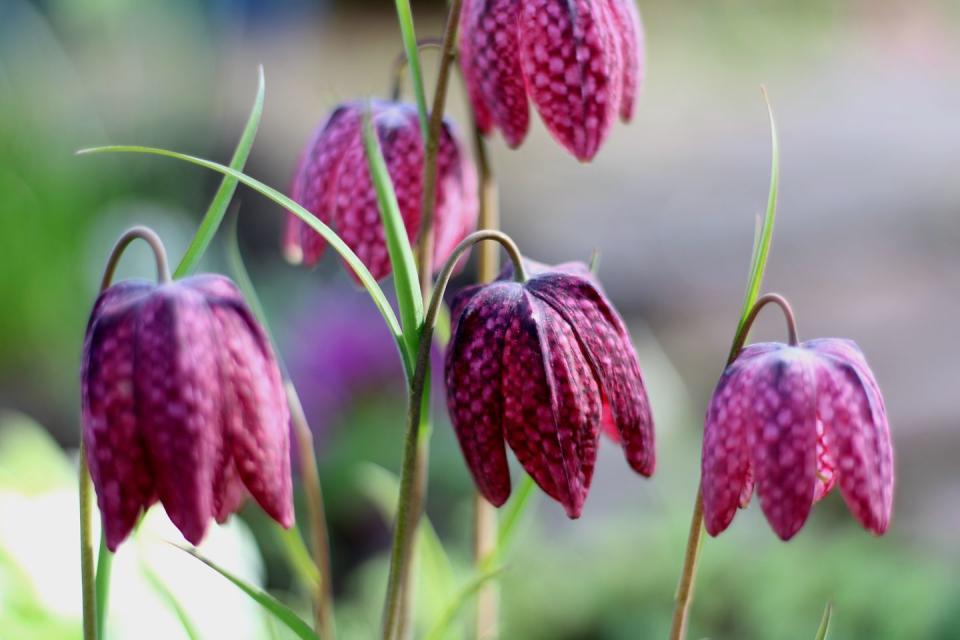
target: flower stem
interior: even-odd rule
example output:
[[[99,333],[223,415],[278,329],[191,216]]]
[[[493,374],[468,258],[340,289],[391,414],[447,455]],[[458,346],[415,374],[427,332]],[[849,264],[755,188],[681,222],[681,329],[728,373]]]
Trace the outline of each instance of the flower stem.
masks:
[[[86,449],[81,440],[80,451],[79,488],[80,518],[80,549],[82,594],[83,640],[97,640],[95,581],[92,534],[93,500],[92,484],[86,460]]]
[[[94,640],[104,637],[106,602],[97,602],[98,580],[101,584],[99,590],[105,597],[108,592],[110,561],[101,561],[100,576],[94,566],[92,534],[93,500],[92,482],[87,461],[87,450],[81,433],[79,473],[80,531],[80,549],[83,629],[83,640]],[[123,232],[111,251],[101,280],[100,293],[110,287],[119,261],[127,247],[136,239],[142,239],[150,245],[155,257],[158,281],[162,284],[172,281],[165,248],[161,239],[152,229],[142,226],[135,226]]]
[[[394,640],[401,637],[401,622],[406,616],[404,604],[410,601],[402,594],[409,578],[416,528],[423,505],[423,496],[418,494],[417,480],[420,451],[421,420],[424,414],[424,393],[428,376],[432,339],[443,296],[457,262],[461,255],[475,244],[484,240],[495,240],[504,246],[514,263],[516,279],[521,282],[527,278],[518,248],[508,236],[496,230],[476,231],[462,241],[454,250],[441,270],[432,293],[425,316],[423,329],[410,384],[405,439],[395,528],[391,554],[382,633],[383,640]]]
[[[703,517],[702,490],[698,487],[680,582],[676,593],[672,627],[670,640],[682,640],[686,634],[687,621],[693,593],[696,573],[703,537]],[[789,302],[782,296],[774,292],[758,297],[744,318],[740,329],[735,336],[727,362],[727,366],[733,363],[743,348],[750,331],[761,310],[768,304],[773,303],[781,307],[787,323],[789,344],[794,347],[799,343],[796,319]]]
[[[391,88],[391,101],[398,102],[402,94],[403,80],[404,72],[407,68],[409,64],[409,60],[406,51],[402,51],[395,59],[391,72],[392,87]],[[422,51],[428,48],[442,49],[442,40],[438,38],[422,38],[417,40],[417,50]]]
[[[314,620],[315,628],[324,640],[333,640],[336,634],[333,615],[332,573],[330,560],[329,535],[325,516],[322,492],[314,449],[313,435],[307,422],[299,396],[291,381],[287,378],[284,385],[291,414],[291,419],[300,457],[300,471],[302,483],[306,497],[308,518],[310,526],[312,556],[319,573],[319,582],[315,585],[314,602]]]
[[[479,175],[479,216],[478,227],[483,230],[499,228],[499,215],[497,187],[484,137],[474,121],[473,130],[475,156]],[[497,551],[498,514],[496,510],[477,490],[474,495],[474,562],[479,571]],[[474,621],[474,636],[479,640],[495,638],[499,635],[498,628],[499,591],[495,582],[491,580],[484,583],[477,592],[476,611]],[[499,270],[499,255],[493,243],[484,243],[478,250],[477,281],[481,284],[493,281]]]

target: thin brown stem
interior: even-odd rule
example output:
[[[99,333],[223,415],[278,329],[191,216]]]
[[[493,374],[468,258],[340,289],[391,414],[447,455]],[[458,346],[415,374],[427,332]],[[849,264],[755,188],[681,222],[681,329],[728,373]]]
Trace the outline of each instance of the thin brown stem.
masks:
[[[158,281],[162,284],[170,282],[172,278],[165,248],[160,238],[152,229],[142,226],[135,226],[124,232],[113,247],[106,265],[101,283],[101,292],[109,287],[113,279],[116,268],[123,253],[130,243],[137,239],[142,239],[149,244],[155,256]]]
[[[332,572],[330,559],[329,536],[325,515],[323,497],[314,449],[313,435],[305,416],[300,399],[292,383],[287,379],[284,384],[291,415],[291,421],[298,446],[301,478],[306,498],[310,531],[312,556],[319,573],[319,581],[314,587],[314,618],[315,628],[323,639],[334,639],[336,634],[333,616]]]
[[[479,175],[479,195],[480,205],[478,227],[483,230],[499,228],[499,217],[497,187],[484,137],[474,122],[473,131],[475,157]],[[478,492],[474,493],[474,565],[480,570],[496,550],[497,538],[497,510]],[[477,640],[488,640],[498,637],[499,590],[495,581],[487,581],[477,594],[474,634]],[[479,246],[477,279],[480,284],[494,281],[499,270],[499,253],[494,243],[484,243]]]
[[[415,534],[424,500],[417,493],[417,465],[420,461],[421,419],[424,413],[424,392],[428,376],[432,339],[443,296],[457,262],[464,252],[479,242],[492,239],[504,247],[514,264],[514,277],[519,282],[525,282],[527,277],[519,250],[509,237],[497,230],[475,231],[457,246],[442,268],[431,296],[424,319],[424,325],[409,389],[407,420],[394,536],[392,546],[382,633],[383,640],[391,640],[401,637],[400,623],[407,614],[402,610],[409,601],[402,592],[408,582],[413,555]]]
[[[683,640],[686,635],[689,612],[692,601],[696,575],[703,535],[703,517],[702,490],[698,486],[681,576],[676,595],[670,640]],[[789,303],[782,295],[770,293],[759,297],[750,309],[749,313],[744,317],[739,330],[736,334],[728,357],[727,366],[734,362],[743,348],[750,331],[761,310],[770,303],[780,306],[785,316],[788,332],[788,340],[791,347],[799,344],[796,318]]]

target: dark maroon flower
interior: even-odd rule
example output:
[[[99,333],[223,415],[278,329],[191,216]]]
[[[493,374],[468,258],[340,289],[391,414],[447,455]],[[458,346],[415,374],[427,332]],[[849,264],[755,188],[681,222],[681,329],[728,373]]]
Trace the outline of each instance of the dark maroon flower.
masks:
[[[287,528],[294,523],[289,444],[289,414],[278,366],[268,340],[233,283],[223,276],[202,275],[158,285],[142,281],[124,281],[106,289],[96,301],[87,329],[82,362],[83,437],[108,547],[113,551],[129,534],[141,513],[159,498],[175,526],[195,545],[203,538],[211,517],[222,523],[240,506],[249,492],[269,515]]]
[[[529,126],[528,96],[533,102],[552,135],[577,158],[585,161],[593,158],[618,115],[625,122],[631,119],[635,100],[643,74],[643,33],[639,13],[633,0],[464,0],[460,24],[460,59],[478,126],[486,134],[495,126],[501,130],[509,146],[516,147],[524,140]]]
[[[465,458],[480,492],[493,504],[500,507],[509,497],[511,487],[504,442],[508,443],[525,469],[545,492],[562,504],[571,518],[579,517],[591,482],[602,423],[614,424],[631,467],[644,476],[651,476],[655,467],[653,421],[637,357],[622,319],[593,280],[585,265],[572,263],[551,268],[530,263],[531,278],[523,284],[512,280],[509,271],[494,283],[465,288],[454,299],[451,312],[456,324],[446,355],[445,369],[448,409]]]
[[[891,517],[894,484],[893,455],[884,401],[875,379],[861,351],[851,340],[817,339],[790,346],[776,342],[749,345],[723,373],[710,403],[706,419],[702,464],[702,494],[707,532],[715,536],[727,528],[739,507],[745,507],[756,486],[763,511],[777,535],[787,541],[803,527],[813,504],[838,484],[849,509],[865,528],[879,535],[886,531]]]
[[[414,242],[419,232],[422,203],[424,147],[416,109],[410,105],[387,102],[350,102],[337,107],[314,135],[303,152],[292,182],[291,197],[325,223],[333,227],[344,241],[358,256],[377,280],[390,274],[390,264],[375,191],[372,184],[363,143],[362,124],[364,110],[370,107],[372,122],[377,133],[409,238]],[[469,154],[464,153],[451,123],[445,118],[438,147],[436,198],[434,221],[434,268],[439,269],[458,243],[475,228],[478,213],[477,176]],[[319,260],[326,245],[323,238],[291,213],[287,220],[284,237],[284,251],[290,261],[311,266]]]

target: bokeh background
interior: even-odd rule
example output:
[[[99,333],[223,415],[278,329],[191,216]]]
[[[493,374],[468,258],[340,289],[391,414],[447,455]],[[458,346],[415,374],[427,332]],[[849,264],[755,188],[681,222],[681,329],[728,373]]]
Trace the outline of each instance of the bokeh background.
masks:
[[[617,127],[593,164],[581,166],[554,144],[538,121],[520,151],[491,143],[501,190],[503,225],[530,257],[549,262],[601,255],[600,277],[631,327],[650,386],[658,430],[658,473],[651,482],[632,475],[613,446],[604,446],[584,518],[568,522],[557,505],[541,498],[522,524],[502,575],[504,639],[660,638],[666,634],[696,484],[703,412],[732,337],[744,289],[755,220],[764,208],[769,174],[769,132],[759,86],[767,84],[779,122],[782,153],[781,201],[766,285],[791,297],[803,337],[854,337],[867,354],[885,392],[896,449],[897,488],[894,521],[887,536],[876,539],[858,527],[836,494],[818,505],[805,529],[789,545],[778,542],[755,505],[704,547],[691,638],[812,638],[826,601],[834,602],[833,638],[960,638],[960,409],[957,392],[960,337],[960,4],[947,0],[763,0],[643,0],[649,71],[634,123]],[[391,63],[401,47],[391,2],[346,0],[165,0],[1,0],[0,5],[0,490],[0,639],[79,638],[79,598],[73,477],[78,439],[78,363],[84,326],[109,246],[126,226],[143,222],[161,231],[172,257],[180,255],[218,182],[217,176],[170,160],[144,157],[74,157],[76,148],[107,142],[162,146],[226,162],[249,110],[261,62],[267,76],[266,111],[246,172],[285,188],[304,140],[337,100],[389,94]],[[372,306],[331,257],[311,273],[285,265],[278,250],[282,211],[241,187],[240,243],[315,429],[331,525],[339,624],[345,638],[372,638],[378,623],[390,529],[380,507],[392,479],[369,464],[395,471],[400,457],[403,398],[395,352]],[[208,638],[285,637],[229,586],[157,542],[177,536],[154,512],[137,542],[120,550],[111,629],[115,638],[185,638],[171,594]],[[442,409],[433,439],[428,513],[447,548],[459,582],[469,577],[471,484]],[[305,611],[307,604],[270,526],[252,508],[209,543],[210,553]],[[414,2],[419,35],[437,35],[442,25],[442,2]],[[421,630],[445,600],[426,583],[418,600]],[[130,249],[119,275],[152,274],[146,249]],[[783,338],[782,320],[773,312],[760,319],[756,338]],[[449,110],[460,123],[467,120],[458,84]],[[225,270],[219,241],[203,266]],[[427,77],[433,77],[436,56],[426,53]]]

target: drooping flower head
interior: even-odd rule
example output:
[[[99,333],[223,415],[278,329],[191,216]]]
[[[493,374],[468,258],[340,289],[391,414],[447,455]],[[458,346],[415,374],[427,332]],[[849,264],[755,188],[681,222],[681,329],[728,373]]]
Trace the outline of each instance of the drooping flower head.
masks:
[[[492,284],[467,287],[452,302],[452,316],[456,324],[446,355],[445,376],[449,413],[464,455],[479,491],[495,506],[503,505],[512,491],[504,443],[513,450],[523,467],[546,493],[562,504],[571,519],[580,515],[592,479],[600,432],[604,425],[615,431],[631,467],[644,476],[652,475],[655,465],[653,420],[638,360],[623,321],[582,263],[548,267],[527,262],[527,270],[534,275],[524,283],[514,281],[510,270]]]
[[[498,127],[510,147],[521,145],[529,128],[528,98],[533,101],[550,133],[579,160],[592,160],[617,117],[629,122],[643,75],[643,31],[635,0],[464,0],[460,24],[460,60],[477,123],[485,134]]]
[[[877,383],[860,349],[852,341],[834,338],[811,340],[798,344],[760,343],[747,346],[722,374],[708,408],[703,446],[701,483],[706,530],[715,536],[728,527],[738,508],[746,508],[755,486],[764,513],[777,536],[788,541],[804,524],[814,503],[824,497],[837,483],[850,510],[865,528],[878,535],[885,533],[891,517],[894,482],[892,447],[884,401]]]
[[[278,367],[268,339],[232,282],[221,275],[201,275],[159,285],[139,280],[124,281],[105,289],[95,303],[88,325],[82,359],[83,438],[92,479],[97,494],[107,545],[113,551],[129,534],[141,513],[158,499],[185,538],[196,545],[202,539],[212,518],[222,523],[240,507],[249,493],[274,520],[287,528],[294,523],[289,442],[289,412]]]
[[[380,101],[369,103],[357,101],[339,105],[310,140],[303,152],[293,179],[290,196],[325,223],[333,227],[378,280],[389,275],[391,267],[375,191],[371,179],[363,143],[362,124],[364,110],[368,108],[396,194],[401,214],[409,238],[415,242],[420,229],[422,203],[424,147],[416,109],[412,105]],[[445,118],[439,142],[437,164],[436,204],[433,222],[435,269],[442,265],[457,244],[475,228],[478,212],[477,176],[469,154],[465,153],[451,123]],[[311,266],[319,260],[326,246],[324,239],[291,213],[287,220],[284,236],[284,251],[290,261]]]

